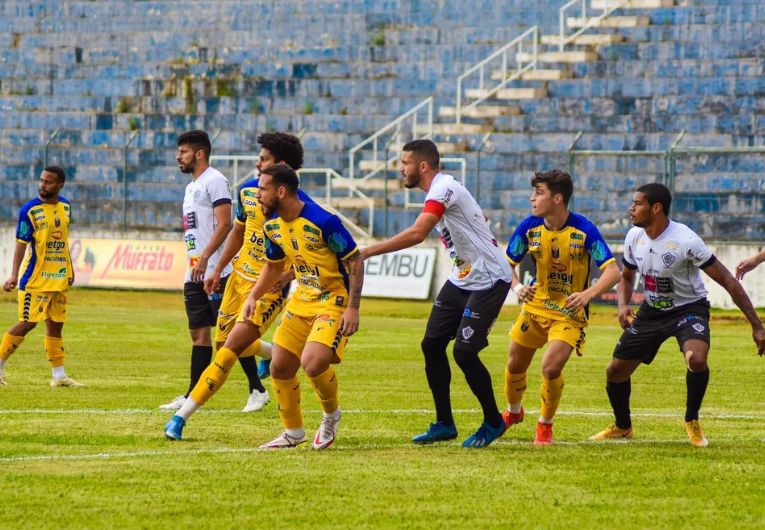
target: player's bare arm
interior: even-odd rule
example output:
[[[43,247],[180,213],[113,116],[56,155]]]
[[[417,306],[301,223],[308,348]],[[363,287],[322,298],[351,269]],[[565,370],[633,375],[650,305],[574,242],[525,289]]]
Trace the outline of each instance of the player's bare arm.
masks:
[[[516,270],[516,267],[511,264],[512,276],[511,287],[521,302],[533,299],[537,288],[537,284],[525,285],[521,282]]]
[[[348,273],[349,281],[349,299],[347,308],[342,317],[340,323],[340,331],[345,336],[353,335],[359,329],[359,312],[364,270],[362,257],[360,252],[356,252],[343,261]]]
[[[195,282],[203,281],[206,271],[209,258],[223,243],[231,228],[232,223],[231,218],[231,203],[222,203],[214,208],[214,213],[216,226],[209,243],[205,248],[200,256],[198,261],[191,271],[191,279]]]
[[[290,268],[282,273],[277,281],[274,285],[269,291],[275,293],[280,291],[293,280],[295,279],[294,268],[290,267]]]
[[[633,294],[636,271],[625,266],[622,270],[617,290],[618,308],[617,318],[621,327],[625,329],[630,326],[635,315],[630,307],[630,302]]]
[[[576,311],[589,304],[592,299],[606,292],[614,287],[620,280],[620,272],[616,263],[613,261],[603,269],[602,273],[596,282],[591,286],[583,291],[576,293],[572,293],[567,299],[566,310]]]
[[[250,319],[254,313],[257,302],[264,294],[270,290],[274,283],[278,280],[282,270],[282,265],[283,261],[277,262],[267,261],[261,271],[257,281],[247,298],[243,307],[243,315],[245,319]]]
[[[11,276],[5,281],[3,287],[4,291],[9,292],[15,288],[18,282],[18,273],[26,251],[27,243],[18,242],[17,240],[13,255]]]
[[[427,212],[423,212],[418,216],[413,225],[392,237],[379,243],[361,249],[361,259],[364,260],[370,257],[409,248],[423,242],[437,224],[439,217],[434,214]]]
[[[714,260],[716,261],[702,270],[711,278],[723,287],[730,294],[731,298],[748,320],[752,328],[753,335],[753,339],[757,347],[758,355],[765,355],[765,329],[753,307],[752,303],[742,286],[719,260]]]
[[[220,286],[221,273],[243,246],[245,230],[245,225],[241,223],[235,222],[232,227],[226,238],[220,259],[210,276],[204,278],[204,290],[208,295],[217,291]]]
[[[754,269],[758,266],[765,261],[765,249],[757,254],[741,261],[736,267],[735,271],[736,275],[735,276],[736,280],[742,280],[745,274],[750,271]]]

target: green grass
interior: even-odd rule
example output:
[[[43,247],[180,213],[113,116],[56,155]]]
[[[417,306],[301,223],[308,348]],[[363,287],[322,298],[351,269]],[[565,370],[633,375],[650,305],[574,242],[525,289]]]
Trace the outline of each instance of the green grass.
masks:
[[[570,360],[562,406],[555,426],[556,446],[532,447],[535,412],[486,450],[463,450],[457,442],[415,448],[408,439],[432,421],[430,394],[425,381],[419,347],[429,303],[363,300],[361,330],[352,340],[344,362],[338,369],[344,414],[336,447],[321,453],[305,450],[262,452],[255,448],[281,431],[273,400],[262,413],[241,414],[247,391],[243,374],[236,368],[225,387],[188,424],[183,442],[168,443],[161,433],[168,416],[155,408],[183,391],[187,380],[189,344],[180,294],[77,290],[70,294],[70,319],[65,328],[68,372],[89,387],[51,390],[42,345],[42,328],[35,330],[6,366],[10,386],[0,388],[0,527],[5,528],[179,528],[403,527],[408,528],[537,527],[660,527],[753,528],[765,526],[765,442],[765,390],[762,385],[765,359],[756,357],[747,324],[735,313],[715,312],[713,319],[712,377],[701,419],[712,444],[704,450],[690,448],[681,425],[685,396],[683,362],[675,344],[667,343],[652,366],[639,369],[633,380],[633,411],[637,437],[632,443],[589,444],[585,438],[611,423],[603,373],[618,335],[614,308],[597,308],[589,331],[585,357]],[[518,308],[510,306],[503,313],[482,356],[492,375],[498,400],[503,403],[502,378],[508,343],[506,333]],[[454,366],[452,392],[461,441],[477,427],[481,416],[459,370]],[[302,385],[307,430],[312,434],[321,415],[311,387]],[[526,410],[538,410],[539,356],[530,369]],[[0,321],[10,325],[16,316],[15,296],[0,295]]]

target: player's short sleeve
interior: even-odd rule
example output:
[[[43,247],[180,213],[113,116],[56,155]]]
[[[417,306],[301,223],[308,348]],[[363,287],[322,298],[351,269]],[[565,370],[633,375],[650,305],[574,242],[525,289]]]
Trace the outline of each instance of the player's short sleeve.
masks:
[[[528,239],[527,234],[530,227],[528,217],[517,227],[509,239],[506,251],[506,256],[509,262],[513,265],[520,263],[528,250]]]
[[[614,260],[613,254],[597,228],[594,224],[590,223],[586,228],[585,247],[593,260],[599,268],[602,268]]]
[[[714,262],[715,258],[711,250],[697,234],[693,233],[691,237],[687,239],[686,256],[691,264],[698,268],[704,268]]]
[[[434,181],[425,198],[423,212],[432,213],[440,217],[455,201],[457,191],[453,188],[456,181],[452,178],[447,176]]]
[[[241,224],[246,223],[246,215],[244,209],[243,186],[240,187],[237,194],[238,198],[236,210],[236,220]]]
[[[635,228],[632,228],[627,234],[625,238],[622,262],[627,268],[634,270],[638,268],[634,253],[637,232]]]
[[[229,204],[232,202],[230,190],[228,182],[224,176],[220,175],[217,175],[209,181],[207,189],[213,208],[221,204]]]
[[[21,209],[19,216],[16,233],[16,239],[21,242],[29,243],[33,240],[34,227],[30,218],[28,206]]]
[[[323,237],[329,249],[337,255],[342,260],[343,260],[355,253],[358,249],[355,241],[337,216],[331,214],[323,222],[321,228]]]

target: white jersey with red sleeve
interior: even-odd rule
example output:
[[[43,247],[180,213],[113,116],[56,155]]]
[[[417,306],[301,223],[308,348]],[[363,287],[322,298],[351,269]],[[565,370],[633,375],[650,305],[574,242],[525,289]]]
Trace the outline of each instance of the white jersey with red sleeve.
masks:
[[[497,242],[490,230],[480,207],[467,189],[450,175],[439,173],[434,177],[425,199],[423,212],[437,215],[439,219],[436,228],[447,251],[454,264],[449,280],[455,285],[461,288],[474,291],[487,289],[499,281],[510,282],[512,277],[511,268]]]

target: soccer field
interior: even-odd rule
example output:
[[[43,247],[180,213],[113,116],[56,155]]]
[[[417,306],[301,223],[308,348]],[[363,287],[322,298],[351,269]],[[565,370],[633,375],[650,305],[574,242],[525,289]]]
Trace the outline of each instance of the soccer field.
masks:
[[[460,439],[422,448],[410,444],[409,437],[425,429],[434,416],[419,346],[429,303],[363,300],[361,327],[338,370],[343,417],[337,442],[331,450],[260,451],[256,447],[281,431],[273,399],[260,413],[241,414],[247,392],[245,376],[236,367],[224,388],[188,422],[182,442],[165,441],[162,428],[170,415],[156,408],[182,391],[187,383],[189,343],[181,294],[75,290],[70,293],[69,320],[65,328],[68,373],[88,387],[51,390],[48,385],[50,374],[42,348],[42,327],[35,330],[7,364],[9,385],[0,389],[0,528],[291,528],[358,527],[447,528],[502,527],[753,528],[765,526],[765,389],[762,384],[765,360],[756,356],[748,325],[737,312],[714,312],[712,328],[711,380],[701,418],[711,446],[703,450],[690,447],[681,424],[685,398],[684,365],[675,343],[667,343],[652,366],[639,369],[633,380],[634,442],[594,445],[585,439],[613,422],[605,391],[604,370],[619,334],[613,307],[595,309],[584,357],[570,360],[561,408],[555,424],[556,445],[536,448],[531,444],[538,408],[539,356],[532,365],[526,399],[527,419],[486,450],[465,450],[458,444],[480,424],[480,411],[459,370],[453,363],[452,393]],[[497,400],[504,407],[502,384],[508,344],[506,333],[519,308],[506,307],[482,356],[492,374]],[[321,417],[317,398],[303,376],[303,404],[309,437]],[[0,322],[5,330],[16,318],[15,293],[0,296]]]

